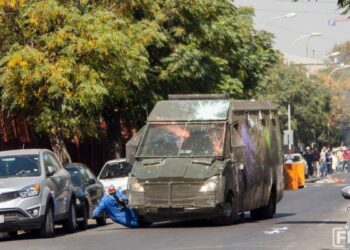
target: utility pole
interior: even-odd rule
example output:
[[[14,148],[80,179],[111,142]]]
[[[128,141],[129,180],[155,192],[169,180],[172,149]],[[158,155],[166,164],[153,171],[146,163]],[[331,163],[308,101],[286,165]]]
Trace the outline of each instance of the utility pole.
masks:
[[[289,103],[288,105],[288,130],[290,133],[291,129],[291,107]],[[288,149],[291,150],[291,136],[289,133],[288,144]]]

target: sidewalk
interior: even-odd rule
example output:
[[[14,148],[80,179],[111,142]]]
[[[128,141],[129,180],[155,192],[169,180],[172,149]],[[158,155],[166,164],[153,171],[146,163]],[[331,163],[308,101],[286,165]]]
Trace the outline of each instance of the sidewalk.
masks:
[[[305,179],[305,183],[313,183],[320,180],[324,179],[326,177],[313,177]]]

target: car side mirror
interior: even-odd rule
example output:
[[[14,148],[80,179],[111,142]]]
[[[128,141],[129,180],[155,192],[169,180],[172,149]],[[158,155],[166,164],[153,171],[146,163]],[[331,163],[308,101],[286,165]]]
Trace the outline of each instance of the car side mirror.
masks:
[[[54,175],[55,171],[54,167],[52,166],[48,166],[47,171],[47,176],[50,176]]]
[[[87,185],[92,185],[96,183],[95,179],[89,179]]]

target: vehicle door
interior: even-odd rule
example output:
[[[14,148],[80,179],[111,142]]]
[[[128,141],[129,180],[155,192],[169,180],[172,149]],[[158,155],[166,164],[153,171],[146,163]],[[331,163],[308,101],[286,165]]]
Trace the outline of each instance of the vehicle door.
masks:
[[[91,171],[89,168],[86,168],[87,175],[89,176],[89,182],[92,183],[94,182],[93,187],[93,193],[91,197],[93,206],[96,207],[98,204],[101,198],[103,197],[104,193],[104,188],[102,184],[102,183],[99,182],[96,177]]]
[[[244,118],[244,119],[240,125],[239,129],[239,133],[245,146],[245,163],[243,171],[244,182],[245,184],[245,190],[244,203],[246,209],[251,209],[256,207],[257,188],[257,184],[259,177],[257,172],[259,162],[257,159],[257,116],[252,116],[247,113]]]
[[[60,193],[59,199],[60,205],[59,203],[60,209],[60,214],[64,214],[64,213],[68,212],[69,208],[68,199],[69,199],[68,194],[69,196],[69,187],[71,183],[71,181],[70,177],[68,173],[63,167],[52,153],[48,153],[48,156],[53,166],[56,170],[56,174],[55,172],[56,177],[59,181],[59,183],[57,188],[59,195]]]
[[[237,122],[231,125],[231,151],[233,167],[234,189],[237,193],[235,195],[237,203],[237,207],[239,211],[243,211],[245,207],[244,200],[245,194],[247,193],[246,186],[246,181],[245,177],[244,172],[246,166],[245,157],[245,146],[239,132],[239,123]]]
[[[47,186],[50,190],[52,197],[54,201],[54,213],[56,216],[61,214],[62,208],[62,201],[61,203],[60,199],[62,196],[60,188],[59,188],[61,184],[61,180],[58,174],[57,175],[57,170],[52,163],[49,157],[49,153],[45,152],[43,155],[43,161],[46,174],[48,176],[47,181]],[[51,170],[54,170],[52,174]],[[51,172],[51,177],[49,173]]]
[[[92,211],[96,206],[97,200],[96,202],[97,191],[96,182],[94,182],[92,181],[87,173],[86,168],[82,166],[80,166],[79,169],[83,179],[83,183],[85,188],[85,190],[89,204],[89,205]]]

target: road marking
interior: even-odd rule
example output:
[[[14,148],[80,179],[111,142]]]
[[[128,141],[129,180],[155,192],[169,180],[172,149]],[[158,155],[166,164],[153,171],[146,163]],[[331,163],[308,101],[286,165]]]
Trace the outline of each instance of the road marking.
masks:
[[[334,186],[339,187],[347,186],[349,184],[337,184]]]
[[[264,231],[264,234],[269,235],[271,235],[283,233],[287,231],[288,229],[288,227],[284,227],[280,228],[272,228],[272,230],[270,230]]]

